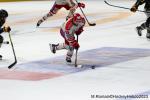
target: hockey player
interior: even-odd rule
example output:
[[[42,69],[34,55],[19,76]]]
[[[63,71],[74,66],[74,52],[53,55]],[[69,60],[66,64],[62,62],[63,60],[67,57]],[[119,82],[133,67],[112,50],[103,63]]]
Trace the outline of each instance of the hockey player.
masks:
[[[66,62],[71,63],[71,59],[74,51],[74,49],[78,49],[80,47],[78,41],[75,40],[75,35],[79,35],[83,32],[83,28],[85,24],[85,19],[78,13],[74,13],[73,17],[69,18],[65,23],[64,22],[60,30],[60,33],[61,35],[64,39],[64,43],[52,44],[50,44],[50,48],[52,53],[56,53],[56,50],[67,49],[68,51],[66,57]]]
[[[67,17],[66,16],[66,20],[70,17],[71,17],[73,13],[74,13],[78,6],[84,8],[85,8],[85,4],[84,3],[80,3],[76,4],[72,1],[74,0],[55,0],[55,2],[53,6],[49,12],[44,16],[43,15],[42,19],[40,19],[37,23],[37,27],[40,26],[41,23],[47,19],[49,18],[47,17],[50,17],[57,13],[61,8],[65,8],[65,9],[70,11]]]
[[[142,30],[147,29],[147,32],[146,37],[150,39],[150,0],[137,0],[137,1],[132,7],[130,10],[133,12],[136,12],[139,6],[140,5],[145,4],[145,8],[144,6],[146,17],[147,15],[147,19],[145,23],[144,21],[143,25],[142,23],[141,26],[137,26],[136,29],[139,36],[143,35],[142,34]]]
[[[1,35],[1,33],[3,33],[3,32],[10,32],[11,31],[11,28],[9,26],[4,26],[4,27],[2,27],[6,20],[6,19],[8,17],[8,12],[5,10],[2,9],[0,10],[0,48],[2,44],[4,39],[3,39],[3,36]],[[2,59],[2,55],[0,55],[0,59]],[[2,27],[2,28],[1,28]]]

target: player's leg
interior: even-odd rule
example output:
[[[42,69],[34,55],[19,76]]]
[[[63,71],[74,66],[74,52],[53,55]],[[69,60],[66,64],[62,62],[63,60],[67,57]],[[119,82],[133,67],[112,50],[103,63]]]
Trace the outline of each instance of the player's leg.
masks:
[[[56,53],[57,50],[67,49],[68,51],[70,49],[69,44],[65,39],[65,43],[52,44],[48,44],[50,45],[50,49],[52,53]]]
[[[66,20],[67,20],[71,17],[73,16],[74,12],[75,12],[77,7],[75,6],[77,5],[73,4],[73,7],[71,7],[68,5],[63,5],[63,7],[67,10],[69,10],[69,14],[67,15]]]
[[[66,62],[71,63],[72,62],[71,59],[73,55],[74,49],[73,47],[69,46],[66,56]]]
[[[66,56],[66,62],[67,62],[71,63],[71,59],[74,51],[74,49],[68,45],[67,45],[64,43],[61,43],[57,44],[50,44],[50,48],[51,52],[55,54],[57,50],[67,49],[68,50]]]
[[[2,60],[2,55],[0,55],[0,60]]]
[[[1,46],[4,40],[2,36],[0,34],[0,49],[1,47]],[[0,55],[0,60],[2,60],[2,55]]]
[[[46,20],[47,19],[49,19],[47,18],[53,15],[50,11],[49,13],[48,13],[45,15],[39,20],[38,19],[37,26],[37,27],[41,25],[40,24]]]
[[[146,36],[149,40],[150,38],[150,29],[147,29],[147,33]]]
[[[4,40],[4,39],[0,34],[0,48],[2,44]]]
[[[146,22],[147,32],[146,37],[150,39],[150,13],[146,13],[147,18]],[[150,12],[150,10],[148,9],[145,11]]]
[[[57,46],[60,44],[49,44],[51,52],[55,54],[57,49]]]
[[[67,20],[72,17],[74,13],[74,12],[77,10],[74,9],[70,10],[68,16],[66,17],[66,21]]]
[[[139,36],[142,36],[142,30],[147,29],[147,21],[145,22],[139,26],[136,27],[136,30]],[[147,16],[147,20],[149,18],[150,14],[145,12],[145,15]],[[146,8],[145,11],[147,11]]]
[[[52,53],[56,53],[57,50],[67,49],[67,45],[64,43],[60,43],[56,44],[48,44],[50,45],[50,49]]]
[[[139,36],[142,36],[142,30],[146,29],[146,23],[142,23],[144,24],[141,24],[141,26],[137,26],[136,29],[137,32]]]
[[[50,17],[57,13],[58,11],[61,7],[60,7],[55,3],[50,11],[51,12],[49,12],[45,15],[37,22],[37,26],[41,26],[39,25]]]

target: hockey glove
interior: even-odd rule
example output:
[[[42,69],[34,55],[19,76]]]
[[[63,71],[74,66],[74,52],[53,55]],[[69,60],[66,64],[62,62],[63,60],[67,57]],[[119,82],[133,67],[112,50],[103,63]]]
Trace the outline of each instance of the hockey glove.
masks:
[[[80,47],[77,41],[75,40],[71,43],[72,44],[70,45],[76,49],[78,49]]]
[[[10,32],[11,30],[12,29],[8,26],[4,26],[3,29],[4,32]]]
[[[84,8],[85,8],[85,4],[83,3],[78,3],[78,6]]]
[[[75,35],[79,35],[84,31],[82,27],[77,31],[75,33],[77,34]]]
[[[130,10],[132,12],[136,12],[138,8],[135,4]]]

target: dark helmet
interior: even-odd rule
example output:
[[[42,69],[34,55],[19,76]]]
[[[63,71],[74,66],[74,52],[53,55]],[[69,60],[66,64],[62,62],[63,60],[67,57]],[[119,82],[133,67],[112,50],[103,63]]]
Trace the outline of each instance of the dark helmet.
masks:
[[[6,10],[2,9],[0,11],[0,18],[4,18],[8,17],[8,12]]]

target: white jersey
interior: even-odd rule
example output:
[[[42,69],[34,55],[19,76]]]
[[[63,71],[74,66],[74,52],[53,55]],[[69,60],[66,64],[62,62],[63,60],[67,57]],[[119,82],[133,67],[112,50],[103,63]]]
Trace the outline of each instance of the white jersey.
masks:
[[[68,6],[72,7],[76,4],[71,0],[56,0],[56,2],[55,0],[56,4],[61,5],[70,5]]]
[[[74,36],[75,38],[74,34],[82,28],[83,28],[83,27],[85,23],[82,23],[82,22],[77,25],[75,25],[72,23],[72,19],[70,19],[64,23],[63,24],[61,28],[64,32],[65,39],[69,41],[67,42],[71,41],[70,42],[74,40],[75,39]]]

